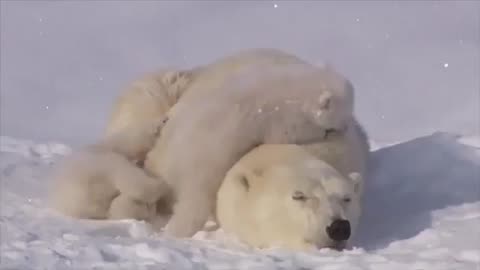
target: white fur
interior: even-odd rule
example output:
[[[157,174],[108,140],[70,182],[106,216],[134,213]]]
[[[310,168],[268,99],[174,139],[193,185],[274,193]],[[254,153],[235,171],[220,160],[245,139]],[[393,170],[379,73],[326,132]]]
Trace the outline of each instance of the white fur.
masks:
[[[154,121],[167,120],[169,115],[183,108],[190,111],[190,100],[199,97],[208,97],[211,93],[227,84],[231,84],[230,80],[240,73],[256,68],[260,71],[273,66],[280,66],[288,64],[298,64],[309,65],[309,64],[295,56],[276,49],[260,48],[240,51],[217,59],[207,64],[188,69],[163,68],[145,75],[128,84],[114,101],[105,130],[104,137],[108,138],[120,134],[129,137],[138,130],[143,130]],[[146,154],[151,148],[136,150]]]
[[[209,94],[188,96],[189,91],[180,99],[163,130],[162,135],[147,156],[145,167],[151,174],[165,180],[173,191],[176,198],[173,215],[166,228],[166,233],[178,237],[189,237],[202,228],[208,217],[214,210],[216,193],[228,169],[246,153],[257,145],[268,143],[287,143],[302,144],[322,141],[327,130],[344,130],[352,114],[353,101],[351,85],[340,75],[331,70],[320,69],[309,65],[296,63],[290,64],[265,66],[258,70],[253,67],[234,76],[218,89],[210,89]]]
[[[354,237],[362,209],[363,182],[368,172],[368,143],[366,135],[356,121],[352,121],[346,133],[330,134],[331,138],[322,142],[305,145],[261,145],[242,157],[228,172],[218,192],[217,201],[217,217],[219,224],[226,232],[234,234],[241,240],[255,247],[261,248],[278,246],[293,249],[312,249],[324,247],[344,248],[349,246],[349,242],[334,242],[326,235],[326,228],[334,218],[347,219],[351,225],[351,234],[350,239]],[[302,191],[309,199],[304,203],[292,200],[292,194],[296,191]],[[348,197],[352,200],[348,203],[342,202],[341,198]]]
[[[145,130],[140,130],[126,134],[115,134],[95,144],[89,145],[75,151],[71,155],[66,157],[57,164],[52,173],[50,197],[53,208],[66,215],[77,218],[94,219],[138,219],[158,223],[156,212],[156,206],[157,202],[167,188],[164,183],[150,176],[141,168],[135,165],[139,157],[138,149],[151,148],[152,138],[161,126],[154,125]]]
[[[145,169],[158,183],[152,190],[163,199],[172,196],[172,200],[166,199],[170,205],[175,199],[174,214],[167,227],[167,234],[181,237],[190,236],[203,227],[209,215],[213,215],[216,193],[226,172],[234,163],[255,146],[264,143],[306,143],[322,141],[328,130],[343,130],[353,110],[353,89],[348,80],[329,68],[317,68],[294,56],[275,49],[255,49],[241,52],[223,58],[204,66],[185,71],[164,70],[136,81],[121,95],[115,104],[102,145],[117,158],[124,157],[131,163],[122,163],[122,170],[134,172],[142,171],[133,164],[141,164],[161,131],[162,134],[145,160]],[[70,203],[74,205],[66,210],[89,205],[88,199],[98,200],[100,198],[88,196],[90,180],[97,177],[94,172],[101,171],[108,184],[120,176],[108,170],[116,170],[120,162],[106,159],[101,162],[101,156],[90,155],[91,160],[98,160],[99,166],[92,164],[67,166],[66,175],[80,185],[69,183],[59,189],[80,189],[84,194]],[[118,188],[123,196],[121,187],[108,185],[107,192],[101,192],[101,212],[112,202],[109,192]],[[155,133],[142,133],[154,126]],[[166,126],[160,125],[168,118]],[[77,170],[84,166],[85,172]],[[139,186],[144,188],[143,183],[141,179]]]
[[[150,73],[132,82],[122,91],[113,104],[112,110],[108,120],[103,139],[109,143],[111,147],[118,148],[124,148],[123,144],[132,148],[130,149],[124,149],[123,153],[127,152],[128,154],[135,153],[135,158],[139,163],[143,163],[147,152],[151,150],[154,142],[160,133],[164,122],[168,121],[168,113],[187,89],[194,76],[192,72],[185,70],[162,69],[156,72]],[[154,133],[144,132],[147,130],[152,130],[152,127],[155,131]]]
[[[149,190],[151,178],[136,165],[142,167],[147,152],[151,150],[171,112],[172,108],[187,91],[191,97],[198,95],[208,95],[208,92],[220,86],[235,74],[255,66],[296,62],[303,62],[296,57],[274,49],[254,49],[237,53],[217,60],[207,65],[188,70],[162,69],[145,75],[133,81],[123,90],[115,101],[102,139],[97,143],[77,151],[56,168],[52,189],[52,198],[54,207],[71,216],[89,218],[137,218],[151,215],[150,205],[145,205],[142,201],[142,192],[148,192],[144,195],[151,198],[153,191],[157,197],[165,194],[167,188],[153,188]],[[171,194],[168,194],[156,205],[164,209],[156,214],[165,217],[170,215]],[[134,200],[127,195],[131,186],[133,190],[145,188],[148,190],[140,190]],[[157,186],[162,186],[163,181],[155,178]]]

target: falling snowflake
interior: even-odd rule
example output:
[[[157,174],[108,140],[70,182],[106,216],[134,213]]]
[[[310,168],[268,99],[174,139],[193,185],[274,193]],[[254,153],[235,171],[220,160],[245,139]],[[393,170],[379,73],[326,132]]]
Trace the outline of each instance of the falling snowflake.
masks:
[[[448,63],[444,63],[443,67],[444,65],[444,68],[448,68],[449,66],[449,64]]]
[[[274,4],[273,7],[276,8],[279,6],[276,4]]]

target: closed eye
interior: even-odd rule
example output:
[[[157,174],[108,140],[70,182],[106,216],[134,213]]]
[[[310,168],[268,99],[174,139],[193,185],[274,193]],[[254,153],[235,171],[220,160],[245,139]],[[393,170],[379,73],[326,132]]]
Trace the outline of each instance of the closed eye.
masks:
[[[351,198],[350,198],[346,197],[348,198],[343,198],[343,202],[348,203],[352,202],[351,201]]]
[[[292,199],[295,200],[299,201],[303,201],[307,200],[307,198],[305,194],[303,192],[299,191],[295,191],[292,195]]]
[[[335,134],[337,131],[338,130],[332,129],[326,129],[325,132],[324,139],[328,138]]]

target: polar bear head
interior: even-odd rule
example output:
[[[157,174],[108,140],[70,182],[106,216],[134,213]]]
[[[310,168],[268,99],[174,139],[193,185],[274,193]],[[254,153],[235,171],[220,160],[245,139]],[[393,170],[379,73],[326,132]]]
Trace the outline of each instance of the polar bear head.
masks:
[[[252,151],[242,158],[228,173],[218,193],[217,210],[217,218],[221,226],[226,232],[235,235],[239,240],[258,248],[279,247],[301,250],[330,247],[338,250],[345,248],[354,231],[358,221],[361,210],[360,202],[361,198],[360,194],[361,176],[357,173],[352,173],[346,178],[331,166],[308,153],[301,146],[291,145],[262,145]]]

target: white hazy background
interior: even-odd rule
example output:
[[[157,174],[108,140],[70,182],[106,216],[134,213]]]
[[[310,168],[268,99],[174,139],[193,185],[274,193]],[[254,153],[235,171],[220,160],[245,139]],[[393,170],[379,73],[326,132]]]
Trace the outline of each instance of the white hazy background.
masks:
[[[0,86],[0,127],[1,135],[40,140],[59,141],[73,145],[86,143],[97,138],[102,130],[113,100],[127,83],[142,74],[162,66],[188,67],[208,62],[216,58],[240,49],[256,47],[274,47],[288,51],[315,63],[329,62],[351,79],[356,89],[356,113],[373,139],[378,142],[393,142],[429,134],[436,131],[445,131],[463,134],[479,134],[479,90],[480,2],[476,1],[286,1],[15,1],[1,1]]]

